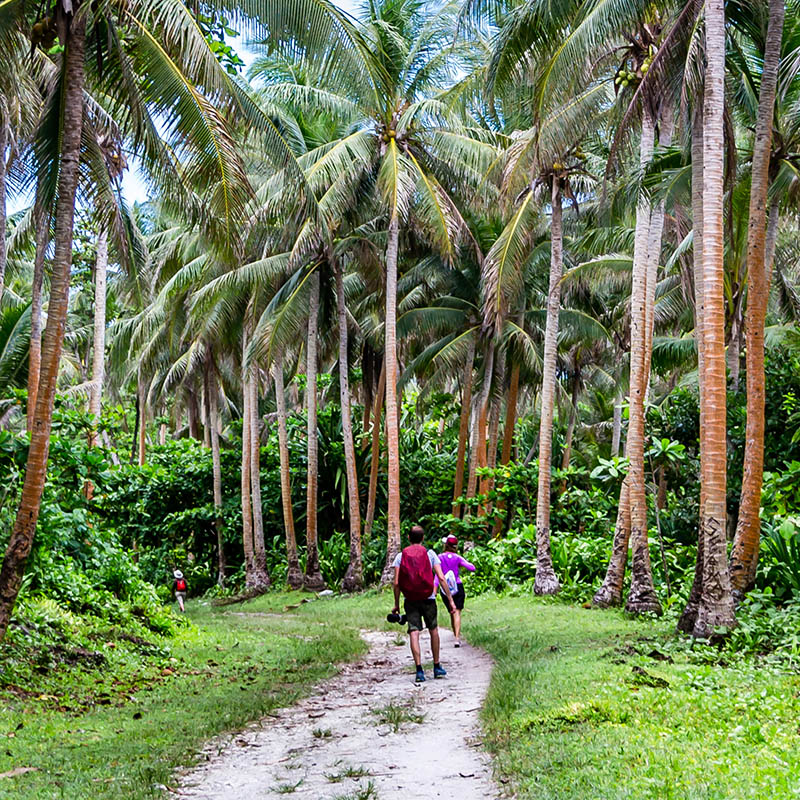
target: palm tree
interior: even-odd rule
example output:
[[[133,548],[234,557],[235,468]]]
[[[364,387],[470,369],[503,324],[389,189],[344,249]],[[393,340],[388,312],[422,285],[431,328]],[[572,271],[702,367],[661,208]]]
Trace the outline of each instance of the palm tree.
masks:
[[[226,560],[224,546],[224,525],[222,515],[222,477],[220,443],[219,389],[212,347],[207,347],[204,378],[205,382],[204,390],[208,412],[207,427],[209,431],[212,456],[213,488],[213,498],[215,514],[215,528],[217,535],[217,585],[224,588],[226,576]]]
[[[705,459],[703,479],[705,500],[701,513],[703,545],[703,586],[693,633],[701,637],[708,637],[719,627],[729,627],[735,624],[726,549],[726,389],[723,280],[723,200],[724,186],[722,154],[724,147],[725,13],[723,0],[707,0],[705,17],[707,61],[704,92],[703,167],[703,335],[704,367],[699,379],[703,382],[704,423],[701,434]]]
[[[764,363],[764,331],[769,285],[766,246],[767,214],[767,195],[770,179],[773,121],[785,6],[778,0],[770,0],[763,69],[761,79],[752,162],[747,261],[746,361],[747,389],[747,417],[743,474],[739,514],[730,565],[731,584],[735,597],[740,598],[754,583],[761,532],[760,513],[764,452],[764,404],[765,386]]]

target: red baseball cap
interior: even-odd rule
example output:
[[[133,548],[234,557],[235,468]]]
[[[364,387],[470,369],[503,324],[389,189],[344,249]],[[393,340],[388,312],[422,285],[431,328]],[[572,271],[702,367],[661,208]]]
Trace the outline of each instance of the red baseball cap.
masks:
[[[449,535],[445,540],[447,544],[451,544],[454,545],[458,544],[458,540],[456,536],[454,535]]]

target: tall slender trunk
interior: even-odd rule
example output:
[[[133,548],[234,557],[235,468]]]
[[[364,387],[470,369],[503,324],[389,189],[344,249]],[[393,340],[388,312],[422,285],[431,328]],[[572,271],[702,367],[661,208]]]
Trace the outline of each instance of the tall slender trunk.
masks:
[[[621,402],[615,398],[613,409],[612,424],[612,436],[610,456],[614,458],[619,456],[621,440],[622,418],[622,411]]]
[[[83,114],[85,39],[85,17],[79,13],[68,30],[64,65],[61,153],[55,226],[55,250],[48,319],[44,337],[42,366],[30,444],[20,502],[0,573],[0,640],[4,639],[21,584],[26,562],[32,547],[46,475],[53,407],[69,299],[69,290],[75,199],[79,176],[79,164]],[[76,11],[80,4],[75,2]]]
[[[219,435],[219,420],[218,385],[211,347],[207,350],[205,370],[205,384],[206,406],[208,410],[207,426],[209,430],[212,456],[213,498],[215,514],[214,524],[217,537],[217,585],[223,587],[225,583],[226,562],[224,547],[224,526],[222,512],[222,482],[221,459]]]
[[[306,525],[307,556],[304,583],[305,588],[314,591],[319,591],[325,588],[319,565],[317,518],[318,488],[317,367],[318,323],[320,299],[320,279],[318,269],[309,278],[310,285],[309,312],[306,349],[307,357],[306,375],[307,381],[306,394],[307,416],[307,502]]]
[[[640,446],[639,469],[640,484],[637,489],[641,521],[641,509],[643,505],[646,520],[646,497],[644,493],[643,418],[641,422],[641,440],[638,444],[631,441],[634,399],[635,394],[643,401],[647,388],[640,385],[644,369],[643,357],[646,350],[647,315],[645,297],[651,217],[651,208],[647,197],[641,197],[637,205],[632,278],[631,305],[631,347],[629,391],[630,397],[630,417],[625,446],[626,457],[630,458],[632,445]],[[631,468],[621,487],[611,555],[604,580],[591,602],[600,608],[621,605],[632,527]],[[640,143],[640,164],[645,165],[651,160],[654,149],[655,127],[651,112],[647,109],[643,115]]]
[[[578,404],[580,389],[580,382],[578,378],[574,378],[572,382],[571,401],[570,412],[566,432],[564,449],[562,454],[561,469],[564,470],[568,469],[570,465],[572,446],[577,419]]]
[[[477,468],[484,469],[488,466],[488,419],[492,384],[494,375],[495,359],[495,342],[493,337],[489,342],[487,352],[483,383],[477,406],[477,421],[474,438],[475,444],[475,456],[474,461]],[[482,474],[479,485],[479,492],[483,497],[477,510],[478,516],[485,515],[485,499],[488,489],[488,484],[486,476]]]
[[[702,510],[702,527],[704,542],[703,587],[693,633],[700,637],[710,636],[718,627],[728,627],[735,624],[734,608],[727,562],[726,541],[726,388],[724,286],[723,264],[724,250],[724,191],[723,160],[724,145],[725,16],[724,0],[706,0],[706,60],[703,151],[703,224],[704,368],[699,378],[703,382],[704,422],[701,434],[705,449],[705,504]]]
[[[249,324],[246,320],[244,327],[242,339],[242,439],[241,486],[242,535],[245,573],[245,584],[247,589],[256,589],[255,572],[255,561],[253,531],[253,516],[251,486],[251,459],[252,451],[250,433],[251,418],[250,409],[251,395],[249,389],[248,371],[245,365],[250,333]]]
[[[562,203],[560,179],[553,175],[552,188],[551,244],[551,258],[542,372],[542,392],[539,437],[539,463],[536,520],[537,565],[534,587],[534,592],[539,595],[555,594],[560,590],[560,584],[552,565],[550,537],[550,512],[552,428],[556,381],[556,363],[560,300],[560,284],[563,266]]]
[[[266,560],[266,549],[264,533],[261,489],[260,474],[260,417],[258,411],[258,375],[255,365],[251,365],[248,371],[248,382],[249,400],[248,409],[250,414],[249,437],[251,455],[250,460],[251,479],[250,483],[253,524],[253,553],[254,563],[253,580],[259,591],[268,588],[270,583]]]
[[[363,407],[362,426],[361,451],[366,450],[369,444],[367,432],[370,428],[370,421],[373,403],[374,403],[373,391],[374,385],[374,355],[371,349],[365,348],[362,360],[364,367],[362,381],[364,409]]]
[[[200,415],[197,403],[197,399],[193,387],[188,391],[187,406],[188,428],[190,439],[200,440]]]
[[[4,283],[7,261],[7,253],[6,236],[7,218],[6,195],[7,151],[9,144],[9,122],[0,110],[0,303],[4,294]]]
[[[520,374],[520,364],[515,363],[512,370],[506,405],[506,413],[500,465],[504,467],[510,462],[515,430]],[[501,516],[496,516],[492,535],[497,539],[503,528],[503,520]],[[497,511],[502,512],[506,506],[505,501],[501,499],[497,505]]]
[[[303,577],[299,562],[293,512],[290,466],[288,444],[287,417],[283,369],[283,353],[281,349],[276,354],[272,369],[273,380],[275,388],[279,444],[281,493],[286,542],[288,570],[287,575],[287,583],[293,589],[301,589],[303,582]]]
[[[386,260],[385,360],[386,364],[386,415],[385,424],[387,444],[388,499],[387,520],[387,555],[381,579],[381,584],[388,584],[393,578],[393,561],[400,549],[400,477],[398,397],[397,390],[398,373],[396,328],[397,274],[399,242],[399,219],[395,209],[389,225]]]
[[[146,453],[147,439],[146,435],[147,423],[147,386],[143,378],[141,368],[138,371],[137,381],[138,403],[138,465],[143,466],[146,462]]]
[[[367,541],[371,538],[376,506],[376,500],[380,460],[380,447],[381,417],[385,395],[386,377],[386,370],[385,359],[382,358],[377,393],[374,398],[374,407],[372,417],[371,450],[371,458],[367,505],[364,530],[364,537]]]
[[[743,474],[739,514],[730,563],[731,586],[735,597],[739,599],[753,586],[758,560],[760,537],[760,511],[763,474],[765,413],[764,330],[769,288],[766,234],[767,216],[766,212],[774,105],[785,9],[783,0],[770,0],[768,28],[753,151],[749,218],[747,263],[748,277],[746,323],[746,370],[747,416]],[[773,214],[770,208],[770,226],[773,222]]]
[[[477,489],[477,468],[480,464],[480,460],[478,452],[479,446],[479,426],[478,421],[480,405],[480,394],[472,399],[471,407],[469,411],[469,440],[470,444],[468,460],[468,473],[467,480],[466,499],[470,500],[475,496]],[[466,505],[464,511],[465,516],[469,514],[469,506]]]
[[[693,227],[693,266],[695,289],[695,334],[698,356],[698,376],[702,375],[705,366],[703,340],[704,305],[703,300],[703,102],[701,94],[695,101],[692,128],[692,205]],[[704,541],[702,533],[702,513],[705,503],[705,464],[704,441],[702,435],[699,440],[700,476],[700,486],[698,530],[698,545],[693,583],[688,600],[677,625],[678,629],[686,633],[691,633],[694,628],[703,585]],[[704,388],[703,381],[699,381],[699,394],[700,406],[699,413],[700,431],[704,429]]]
[[[654,319],[655,293],[664,217],[664,205],[661,201],[654,210],[647,199],[641,198],[640,205],[643,220],[642,239],[643,253],[634,255],[634,271],[632,277],[631,316],[631,383],[627,454],[629,459],[629,485],[631,525],[632,578],[626,609],[635,613],[649,612],[660,614],[662,609],[654,588],[649,549],[647,499],[644,462],[645,430],[645,409],[649,385]],[[649,108],[645,105],[642,127],[642,164],[646,153],[644,143],[646,138],[650,150],[648,162],[652,154],[654,144],[655,120]],[[662,119],[662,144],[666,144],[671,136],[671,109]],[[637,235],[639,213],[637,209]]]
[[[345,457],[348,498],[349,526],[349,563],[342,585],[345,591],[360,591],[363,587],[363,578],[360,504],[355,449],[353,438],[349,380],[348,338],[346,301],[341,263],[335,257],[332,261],[335,277],[337,301],[339,352],[339,380],[342,429]]]
[[[93,346],[91,383],[89,403],[89,413],[92,418],[92,427],[89,437],[89,447],[95,447],[97,442],[97,424],[100,418],[102,394],[104,379],[105,331],[106,323],[106,294],[108,255],[108,242],[106,230],[101,230],[97,240],[97,252],[95,270],[95,299],[93,329]]]
[[[42,297],[45,257],[50,235],[50,216],[42,206],[41,187],[37,184],[37,196],[34,208],[36,231],[36,246],[32,287],[30,347],[29,354],[27,416],[27,429],[30,433],[33,428],[41,366],[42,342]]]

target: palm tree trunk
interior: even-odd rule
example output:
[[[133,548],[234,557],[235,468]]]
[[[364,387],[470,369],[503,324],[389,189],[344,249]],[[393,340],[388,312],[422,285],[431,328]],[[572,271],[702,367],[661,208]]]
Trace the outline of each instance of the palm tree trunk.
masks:
[[[254,562],[253,579],[255,586],[259,591],[266,590],[270,584],[270,580],[267,568],[264,532],[260,475],[260,417],[258,411],[258,376],[255,366],[251,365],[248,371],[248,382],[249,400],[248,409],[250,414],[249,437],[251,455],[250,462],[251,478],[250,482],[253,525],[253,558]]]
[[[480,394],[473,399],[469,414],[469,432],[470,450],[468,460],[468,475],[467,482],[466,499],[470,500],[475,496],[477,489],[477,468],[481,462],[478,454],[479,442],[479,427],[478,422],[480,403]],[[465,505],[464,515],[469,515],[469,506]]]
[[[283,365],[283,352],[278,349],[273,365],[272,372],[275,389],[279,443],[281,491],[282,504],[286,541],[288,570],[287,575],[287,583],[293,590],[302,588],[303,578],[299,563],[293,511],[287,425],[287,415],[284,384]]]
[[[630,407],[630,417],[625,446],[626,457],[631,458],[633,410],[635,393],[642,401],[647,388],[640,385],[644,368],[643,358],[646,348],[647,315],[645,298],[651,216],[651,209],[648,199],[641,197],[637,206],[632,279],[631,310]],[[601,607],[617,606],[621,604],[628,553],[632,530],[632,494],[631,490],[632,474],[630,469],[621,487],[611,555],[605,578],[592,601],[593,605]],[[651,112],[646,109],[643,115],[640,143],[640,164],[646,164],[653,158],[655,127]],[[640,413],[641,425],[641,440],[638,445],[641,449],[639,460],[640,485],[638,489],[640,512],[643,505],[646,525],[646,498],[644,490],[643,422],[643,405]]]
[[[79,13],[72,20],[67,36],[64,64],[63,124],[61,142],[61,161],[58,182],[55,233],[55,250],[48,317],[43,346],[42,370],[20,503],[0,573],[0,640],[4,639],[21,584],[26,562],[32,547],[46,474],[54,399],[68,306],[75,199],[79,176],[79,166],[83,113],[85,38],[85,17]]]
[[[506,412],[503,441],[501,456],[501,466],[504,467],[510,462],[515,430],[520,374],[520,367],[518,363],[513,365],[506,404]],[[503,520],[500,516],[496,516],[492,535],[497,539],[503,528]],[[505,507],[505,500],[500,500],[497,505],[497,511],[503,511]]]
[[[7,170],[6,151],[9,144],[9,123],[5,116],[0,111],[0,302],[4,294],[4,282],[7,260],[6,230],[7,226],[6,187]]]
[[[310,285],[309,312],[307,335],[306,397],[307,413],[307,502],[306,525],[307,556],[304,583],[305,588],[314,591],[319,591],[325,588],[319,565],[317,519],[318,485],[318,439],[317,416],[317,355],[318,323],[320,299],[320,280],[319,273],[316,269],[309,278]]]
[[[701,93],[695,100],[692,128],[692,206],[693,228],[693,265],[695,289],[695,334],[698,356],[698,376],[702,374],[704,369],[703,326],[704,319],[703,308],[703,101]],[[693,583],[688,600],[677,625],[678,629],[686,633],[693,631],[702,592],[703,576],[703,540],[701,520],[698,520],[698,545]],[[705,466],[704,441],[702,435],[699,440],[700,480],[700,495],[699,500],[700,518],[705,504]],[[700,431],[704,429],[704,411],[705,407],[703,382],[699,380],[699,391],[700,407],[699,411]]]
[[[477,422],[474,434],[475,445],[474,450],[475,455],[473,461],[476,468],[485,469],[488,465],[488,420],[492,381],[493,383],[495,360],[495,343],[493,337],[489,342],[486,358],[483,383],[477,405]],[[477,511],[478,516],[483,516],[485,512],[485,499],[488,489],[488,484],[486,476],[481,476],[479,492],[483,497]],[[473,492],[470,496],[474,496],[477,472],[471,470],[470,481]]]
[[[724,231],[723,208],[724,184],[723,167],[724,135],[725,23],[724,0],[706,0],[706,50],[707,66],[705,79],[703,189],[703,287],[704,309],[703,341],[705,365],[699,379],[703,382],[704,422],[701,434],[705,450],[705,504],[702,510],[702,532],[704,543],[703,587],[693,633],[701,638],[709,636],[719,627],[730,627],[736,623],[727,562],[726,541],[726,388],[724,288],[723,283]]]
[[[226,562],[224,547],[224,525],[222,515],[222,482],[221,459],[219,435],[219,419],[218,386],[211,348],[208,348],[206,357],[205,384],[206,405],[208,410],[207,424],[210,434],[210,440],[212,456],[213,496],[215,515],[214,521],[217,538],[217,562],[218,568],[217,585],[223,587],[225,583]]]
[[[248,372],[245,366],[249,335],[248,323],[244,324],[242,348],[242,440],[241,485],[242,534],[245,573],[245,584],[247,589],[254,589],[256,584],[254,579],[255,565],[253,535],[253,516],[251,486],[251,459],[252,451],[250,435],[250,426],[251,422],[250,405],[251,399],[248,382]]]
[[[102,394],[104,379],[104,364],[106,313],[106,294],[108,255],[108,243],[107,234],[104,229],[99,235],[97,241],[97,253],[95,269],[95,296],[91,385],[89,403],[89,413],[92,418],[92,427],[89,438],[89,447],[95,447],[97,442],[97,423],[100,419]]]
[[[570,413],[566,432],[564,449],[562,456],[561,469],[566,470],[570,466],[572,446],[577,419],[578,402],[580,389],[580,382],[576,377],[572,382],[571,402]],[[565,482],[562,490],[566,488],[566,480]]]
[[[380,461],[380,447],[381,417],[385,394],[386,376],[385,361],[382,357],[377,393],[374,398],[374,405],[372,417],[371,450],[370,476],[369,481],[367,506],[364,530],[364,538],[368,541],[371,537],[376,507],[376,500]]]
[[[767,200],[774,106],[785,9],[783,0],[770,0],[768,27],[764,66],[762,74],[752,162],[747,264],[748,277],[746,323],[746,370],[747,416],[743,474],[739,514],[730,565],[731,586],[735,597],[739,599],[753,586],[758,559],[761,526],[759,516],[763,475],[765,415],[764,333],[769,283],[766,256]]]
[[[634,254],[631,282],[631,369],[630,418],[628,424],[627,455],[629,460],[628,481],[631,509],[631,586],[625,609],[635,613],[652,612],[658,615],[663,611],[655,591],[647,532],[647,495],[644,465],[645,425],[645,405],[650,382],[650,356],[652,349],[656,282],[664,218],[664,206],[661,202],[656,209],[652,209],[648,200],[642,197],[637,210],[637,235],[639,231],[639,213],[642,220],[641,252]],[[646,103],[642,121],[642,145],[640,155],[643,165],[651,159],[655,140],[655,120]],[[669,124],[668,138],[671,134],[671,114],[663,120]]]
[[[552,186],[551,254],[549,286],[543,358],[541,410],[539,436],[539,458],[536,523],[537,564],[534,591],[537,595],[550,595],[559,592],[560,584],[553,568],[550,545],[550,501],[551,479],[552,428],[556,383],[556,364],[560,298],[560,284],[563,267],[562,202],[559,178],[553,175]]]
[[[138,458],[137,462],[139,466],[143,466],[146,462],[146,453],[147,439],[146,435],[147,415],[147,387],[143,379],[140,367],[138,371],[137,381],[138,403]]]
[[[397,387],[398,375],[396,330],[397,276],[399,240],[399,221],[396,211],[390,220],[386,256],[386,301],[385,324],[386,401],[386,415],[385,424],[387,444],[388,498],[387,521],[387,555],[381,579],[381,584],[387,584],[394,578],[393,562],[400,549],[400,487],[399,424]]]
[[[613,459],[619,456],[621,440],[622,418],[622,410],[621,403],[616,398],[613,406],[612,429],[612,438],[610,455]]]
[[[349,380],[347,313],[346,301],[341,263],[335,257],[332,264],[335,276],[337,304],[339,343],[339,376],[340,402],[348,495],[349,527],[350,540],[348,568],[341,587],[347,592],[360,591],[363,587],[363,578],[360,505],[355,449],[353,438]]]
[[[27,432],[31,432],[33,427],[41,365],[42,333],[42,294],[45,258],[50,232],[50,217],[41,204],[41,189],[37,184],[37,197],[34,208],[36,231],[36,247],[32,288],[30,347],[29,354],[27,416]]]

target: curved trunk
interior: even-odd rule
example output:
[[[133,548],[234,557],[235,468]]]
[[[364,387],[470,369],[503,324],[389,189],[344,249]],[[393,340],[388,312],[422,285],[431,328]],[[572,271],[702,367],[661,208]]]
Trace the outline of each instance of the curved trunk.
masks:
[[[89,437],[89,447],[95,447],[97,442],[97,424],[100,418],[102,393],[104,378],[104,361],[105,341],[108,251],[107,233],[104,229],[99,235],[97,241],[97,253],[95,269],[95,299],[93,329],[93,346],[91,384],[89,403],[89,413],[92,418],[92,427]]]
[[[250,415],[249,436],[251,454],[250,459],[251,478],[250,483],[253,524],[253,558],[254,562],[253,579],[256,588],[263,590],[269,587],[270,581],[266,561],[266,549],[264,535],[260,472],[260,416],[258,412],[258,378],[256,369],[253,364],[248,371],[249,411]]]
[[[631,381],[629,423],[626,449],[629,461],[629,482],[632,570],[631,585],[625,610],[638,613],[647,612],[662,613],[661,605],[655,593],[649,552],[647,506],[644,461],[645,431],[645,406],[648,389],[654,318],[655,288],[663,225],[664,209],[662,202],[654,211],[647,199],[641,197],[637,211],[637,236],[632,279],[631,310]],[[645,107],[642,126],[641,164],[646,164],[652,157],[654,143],[655,121],[650,111]],[[642,219],[641,232],[638,226]]]
[[[724,219],[723,215],[724,181],[723,171],[724,133],[725,25],[724,0],[706,0],[706,51],[707,63],[705,83],[703,162],[703,276],[704,319],[703,330],[704,368],[700,378],[703,383],[704,421],[701,433],[705,456],[705,502],[701,517],[704,542],[703,586],[693,633],[700,637],[708,637],[719,627],[728,627],[736,624],[727,562],[726,539],[726,383],[724,285]]]
[[[695,334],[698,356],[698,376],[703,373],[704,365],[703,330],[703,154],[703,112],[702,95],[695,100],[696,104],[693,117],[692,136],[692,205],[693,227],[693,268],[695,288]],[[694,627],[702,591],[703,565],[703,543],[702,528],[698,523],[698,545],[693,583],[687,603],[677,625],[678,629],[686,633],[691,633]],[[700,472],[700,496],[699,501],[700,517],[705,503],[704,443],[701,435],[699,442]],[[700,410],[699,415],[701,432],[704,426],[703,382],[699,381]]]
[[[36,246],[32,287],[30,345],[29,356],[29,364],[27,384],[28,391],[27,410],[27,432],[32,432],[36,404],[41,365],[42,331],[42,293],[45,257],[47,248],[49,242],[50,224],[49,216],[41,206],[39,194],[41,190],[37,185],[37,200],[35,204]]]
[[[560,180],[554,175],[552,189],[551,255],[549,286],[543,358],[541,410],[539,434],[539,462],[536,519],[537,566],[534,587],[534,591],[537,595],[558,593],[560,584],[553,568],[550,547],[550,512],[552,427],[556,382],[556,364],[560,298],[560,284],[563,266],[562,201],[560,190]]]
[[[241,484],[242,536],[245,571],[245,584],[247,589],[255,589],[254,573],[253,518],[251,496],[251,468],[250,463],[252,450],[250,442],[250,425],[251,421],[250,406],[250,395],[248,383],[248,374],[245,365],[249,336],[249,328],[245,322],[242,345],[242,439]]]
[[[291,477],[288,444],[287,417],[283,369],[283,352],[278,349],[272,369],[272,373],[275,389],[279,445],[281,492],[282,506],[286,540],[287,558],[288,569],[287,574],[287,583],[293,589],[302,589],[303,577],[299,562],[293,512],[291,485]]]
[[[85,42],[85,16],[79,13],[73,20],[68,31],[64,59],[64,87],[62,113],[61,162],[58,180],[58,197],[55,221],[55,247],[48,319],[44,337],[42,365],[30,444],[19,506],[0,572],[0,640],[4,639],[21,584],[26,562],[32,547],[46,474],[54,400],[68,307],[75,199],[79,175],[80,148],[83,118],[83,105]]]
[[[210,438],[212,457],[213,489],[213,498],[215,514],[214,524],[217,537],[217,564],[218,570],[217,585],[223,587],[225,583],[226,562],[224,548],[224,525],[222,515],[222,478],[219,433],[218,387],[211,349],[209,348],[206,359],[205,384],[206,403],[208,410],[207,426],[210,432]]]
[[[336,285],[339,345],[339,376],[340,402],[348,495],[349,527],[349,565],[342,584],[344,591],[360,591],[363,587],[363,578],[360,505],[354,440],[353,439],[349,379],[347,312],[342,269],[338,259],[332,259]]]
[[[396,328],[397,274],[399,240],[399,218],[394,212],[389,225],[386,259],[385,359],[386,365],[386,415],[385,424],[387,444],[388,478],[387,541],[386,559],[381,579],[381,584],[387,584],[394,578],[393,561],[400,549],[400,473],[397,382],[398,378]]]
[[[760,511],[763,474],[765,413],[764,330],[769,290],[769,278],[766,237],[767,217],[766,210],[772,135],[773,114],[784,17],[784,0],[770,0],[768,29],[764,66],[761,82],[752,164],[747,261],[748,277],[746,323],[746,372],[747,416],[743,474],[740,507],[730,566],[731,586],[735,597],[739,599],[751,588],[755,579],[760,539]],[[773,228],[773,216],[771,208],[769,226]]]
[[[309,310],[306,351],[307,355],[306,377],[307,433],[307,497],[306,530],[307,553],[304,588],[314,591],[324,590],[325,584],[320,573],[317,530],[318,474],[317,384],[317,352],[318,322],[320,298],[320,274],[315,270],[309,278],[310,285]]]
[[[372,418],[371,449],[371,456],[367,506],[364,531],[364,538],[368,540],[371,536],[375,513],[377,489],[380,461],[380,445],[381,417],[384,401],[386,380],[385,361],[382,357],[377,393],[374,398],[374,406]]]

